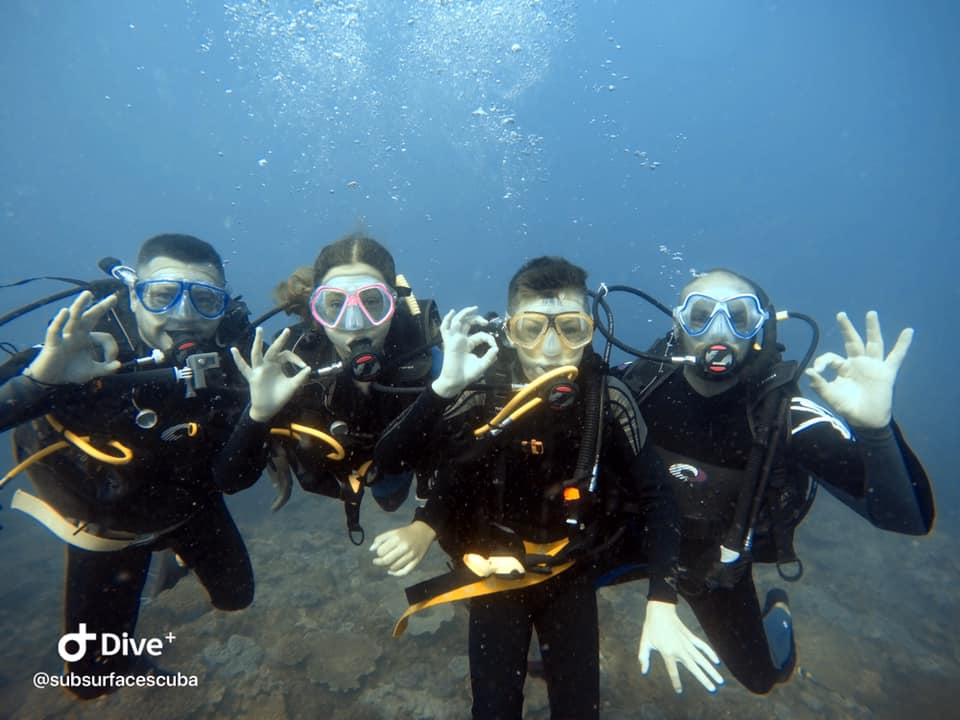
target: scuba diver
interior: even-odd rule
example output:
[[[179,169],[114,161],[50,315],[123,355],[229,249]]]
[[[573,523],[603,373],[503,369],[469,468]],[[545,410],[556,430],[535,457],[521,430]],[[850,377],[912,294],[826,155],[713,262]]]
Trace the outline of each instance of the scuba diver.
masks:
[[[434,370],[434,346],[439,344],[439,315],[433,300],[416,301],[404,277],[396,272],[394,259],[385,247],[369,236],[354,232],[322,248],[313,266],[298,269],[274,291],[277,301],[290,313],[299,314],[303,321],[289,329],[294,338],[293,349],[315,369],[311,379],[274,423],[269,471],[280,491],[274,509],[281,507],[289,497],[291,471],[305,491],[341,499],[344,504],[348,534],[353,544],[362,545],[365,536],[359,520],[361,502],[366,486],[382,509],[393,512],[405,502],[414,476],[409,472],[384,474],[372,461],[374,443],[389,422],[411,404]],[[427,492],[421,481],[420,494]]]
[[[893,384],[913,336],[906,328],[886,358],[876,312],[866,314],[866,345],[844,312],[837,316],[848,357],[824,353],[805,371],[813,388],[833,409],[835,413],[801,396],[797,382],[815,350],[818,334],[814,321],[798,313],[776,312],[764,291],[752,281],[729,270],[713,270],[694,279],[682,289],[680,304],[673,311],[674,329],[646,354],[616,343],[642,359],[614,371],[632,390],[647,423],[649,440],[668,468],[682,514],[679,593],[689,602],[709,641],[734,676],[753,693],[763,694],[790,677],[797,661],[787,594],[779,587],[770,591],[761,610],[752,575],[752,562],[775,563],[784,580],[798,580],[803,568],[793,548],[793,532],[810,508],[817,483],[879,528],[917,536],[930,532],[935,514],[931,483],[892,417]],[[814,340],[802,363],[784,361],[777,339],[777,322],[788,317],[804,318],[814,330]],[[635,543],[622,546],[623,557],[608,580],[634,563],[642,575],[644,560]],[[617,287],[648,299],[666,312],[670,310],[636,289]],[[828,368],[837,374],[831,381],[823,376]]]
[[[376,446],[375,463],[390,472],[436,470],[435,485],[408,531],[417,537],[415,552],[375,543],[376,563],[395,575],[409,574],[435,537],[454,562],[452,572],[407,589],[410,605],[394,632],[402,633],[409,615],[439,602],[469,598],[469,652],[474,718],[520,718],[532,630],[537,629],[552,717],[591,718],[599,715],[599,646],[594,564],[618,537],[614,509],[620,492],[629,496],[646,531],[644,546],[651,560],[650,586],[640,651],[645,673],[651,650],[659,650],[676,685],[679,662],[712,692],[721,681],[713,651],[685,627],[676,614],[676,564],[679,541],[677,507],[658,456],[646,450],[644,425],[626,387],[606,374],[605,361],[590,348],[595,325],[587,311],[586,271],[559,257],[542,257],[529,261],[512,277],[508,293],[509,314],[504,325],[478,315],[475,306],[448,313],[442,321],[443,361],[440,375],[385,432]],[[509,347],[497,344],[501,326]],[[517,383],[528,383],[514,397],[510,391]]]
[[[212,245],[189,235],[165,234],[150,238],[140,247],[136,269],[110,262],[113,281],[91,283],[102,297],[93,305],[94,291],[84,290],[48,324],[43,345],[14,355],[0,369],[0,430],[13,428],[14,455],[19,464],[0,481],[0,487],[22,470],[32,480],[38,496],[17,489],[10,505],[32,516],[67,544],[63,633],[134,635],[151,554],[172,550],[203,584],[215,608],[238,611],[251,603],[255,586],[248,552],[222,497],[255,483],[264,467],[265,421],[283,405],[310,371],[304,367],[292,378],[282,372],[287,364],[303,366],[278,340],[264,354],[257,329],[249,366],[233,348],[239,367],[225,360],[227,344],[250,339],[247,307],[227,291],[222,260]],[[84,700],[115,691],[112,674],[160,672],[140,658],[99,654],[96,641],[65,660],[68,690]]]

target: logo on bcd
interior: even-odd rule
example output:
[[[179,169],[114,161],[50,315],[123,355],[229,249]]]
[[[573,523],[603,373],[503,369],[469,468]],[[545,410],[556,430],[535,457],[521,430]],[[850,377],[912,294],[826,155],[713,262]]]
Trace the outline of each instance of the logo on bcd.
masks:
[[[669,466],[668,470],[671,475],[677,479],[682,481],[699,483],[705,481],[707,477],[706,473],[701,469],[690,464],[682,463],[675,463]]]
[[[129,656],[138,656],[146,654],[156,657],[162,655],[163,641],[159,638],[152,638],[139,640],[129,637],[125,631],[120,635],[112,633],[103,633],[99,635],[100,643],[96,643],[98,635],[92,632],[87,632],[87,623],[79,623],[79,631],[64,634],[58,642],[58,654],[66,662],[71,663],[79,661],[86,655],[89,643],[93,643],[99,655],[104,657],[116,655]],[[175,637],[172,633],[168,633],[167,638],[171,642]]]

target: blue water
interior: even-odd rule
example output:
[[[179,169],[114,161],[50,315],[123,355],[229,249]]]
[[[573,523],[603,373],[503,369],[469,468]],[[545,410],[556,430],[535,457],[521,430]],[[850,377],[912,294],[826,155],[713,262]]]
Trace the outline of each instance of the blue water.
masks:
[[[637,680],[636,640],[605,648],[605,716],[873,717],[937,716],[947,687],[959,679],[957,528],[953,412],[960,399],[956,378],[960,196],[959,9],[951,0],[729,3],[675,0],[568,2],[563,0],[244,2],[39,3],[10,0],[0,5],[0,242],[5,253],[0,282],[41,274],[95,277],[100,256],[132,259],[141,240],[161,232],[194,233],[222,250],[231,286],[257,313],[269,309],[271,286],[348,230],[365,229],[389,246],[417,293],[448,307],[504,308],[506,281],[523,259],[547,253],[564,255],[588,268],[591,282],[634,284],[670,302],[692,272],[722,265],[756,278],[779,306],[813,314],[823,327],[821,350],[843,350],[832,315],[844,309],[861,325],[865,310],[878,309],[888,343],[908,324],[917,334],[897,384],[895,415],[934,479],[941,514],[934,536],[920,540],[884,535],[824,499],[799,536],[813,571],[793,594],[803,676],[767,698],[753,698],[734,686],[706,698],[689,679],[685,697],[674,699],[662,667]],[[170,708],[157,692],[78,708],[53,691],[31,688],[32,661],[48,663],[59,629],[59,546],[19,516],[2,511],[0,574],[10,579],[0,591],[0,634],[18,637],[18,651],[0,649],[0,714],[21,717],[73,712],[76,717],[124,717],[134,697],[145,717],[165,717]],[[346,694],[310,685],[330,717],[463,716],[469,703],[461,666],[437,652],[465,654],[465,625],[458,614],[430,641],[384,641],[376,672]],[[340,517],[317,498],[295,495],[290,513],[267,518],[270,489],[259,488],[233,501],[246,534],[307,552],[308,530],[322,516],[339,554],[354,552],[339,533]],[[279,584],[291,575],[252,545],[260,586],[256,605],[212,630],[279,644],[283,627],[256,614],[270,603],[260,569],[269,562]],[[218,716],[230,701],[253,715],[310,716],[309,707],[272,687],[245,695],[193,703],[195,717]],[[616,303],[618,330],[632,344],[645,345],[666,329],[666,318],[626,300]],[[428,661],[453,674],[455,687],[427,672],[416,686],[439,704],[399,706],[368,701],[403,687],[411,666]],[[39,341],[47,315],[42,311],[1,329],[0,339],[22,346]],[[190,629],[205,612],[198,587],[177,588],[193,615],[162,607],[160,617]],[[0,291],[0,313],[61,286],[47,284]],[[340,585],[315,588],[317,623],[339,601]],[[629,612],[629,598],[616,594],[605,626],[612,632]],[[358,550],[350,573],[332,578],[370,577],[367,556]],[[785,328],[786,340],[799,355],[806,330]],[[529,717],[543,717],[542,689],[533,688]],[[283,664],[288,689],[303,668]],[[369,633],[388,634],[390,610]],[[372,517],[386,528],[406,517]]]

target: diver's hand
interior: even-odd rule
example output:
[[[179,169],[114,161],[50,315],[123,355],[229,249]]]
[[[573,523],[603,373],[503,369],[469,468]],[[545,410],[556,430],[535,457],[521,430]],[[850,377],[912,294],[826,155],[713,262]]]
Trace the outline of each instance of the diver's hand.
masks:
[[[432,384],[433,389],[440,397],[451,399],[457,396],[470,384],[480,379],[497,358],[498,346],[493,336],[486,332],[469,332],[472,327],[486,325],[488,321],[477,313],[477,306],[471,306],[458,311],[452,310],[447,313],[441,324],[441,333],[443,341],[443,361],[440,375]],[[483,344],[487,344],[487,350],[479,358],[471,351]]]
[[[249,384],[251,400],[249,415],[254,421],[265,422],[271,419],[290,399],[295,392],[306,380],[312,369],[290,350],[281,350],[290,334],[289,328],[283,330],[270,346],[264,354],[263,349],[263,328],[257,327],[250,354],[251,360],[249,366],[244,360],[236,347],[231,347],[231,353],[239,370]],[[283,373],[283,362],[288,362],[301,369],[293,376],[289,377]]]
[[[719,665],[719,659],[709,644],[699,638],[685,626],[677,614],[675,604],[650,600],[647,604],[638,657],[643,675],[648,674],[651,651],[656,650],[661,654],[676,693],[682,693],[682,685],[677,664],[683,664],[711,694],[725,681],[713,665]]]
[[[866,316],[866,345],[844,311],[837,314],[837,318],[844,340],[846,358],[830,352],[820,355],[806,372],[812,387],[833,409],[852,425],[871,428],[884,428],[891,422],[894,384],[913,337],[913,328],[906,328],[901,332],[892,351],[884,359],[884,344],[877,313],[871,310]],[[836,377],[829,381],[821,375],[828,367],[836,372]]]
[[[83,291],[68,308],[62,308],[53,318],[47,328],[42,349],[23,374],[41,383],[55,385],[71,383],[82,383],[115,372],[120,366],[117,343],[109,333],[92,331],[104,315],[116,305],[117,295],[111,295],[91,306],[93,295],[90,291]]]
[[[423,558],[436,536],[436,532],[424,522],[417,520],[407,526],[384,532],[376,537],[369,550],[378,554],[373,561],[374,566],[388,566],[388,574],[396,576],[405,576],[415,569]]]

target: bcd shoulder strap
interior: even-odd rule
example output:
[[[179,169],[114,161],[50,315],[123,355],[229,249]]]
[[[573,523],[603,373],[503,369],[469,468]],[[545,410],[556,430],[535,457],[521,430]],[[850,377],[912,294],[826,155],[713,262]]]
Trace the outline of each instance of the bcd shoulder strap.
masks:
[[[680,367],[667,361],[660,362],[644,359],[639,359],[622,368],[615,368],[612,373],[628,386],[633,394],[639,406]],[[656,341],[647,352],[654,355],[666,356],[675,342],[672,331]]]

